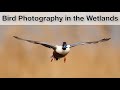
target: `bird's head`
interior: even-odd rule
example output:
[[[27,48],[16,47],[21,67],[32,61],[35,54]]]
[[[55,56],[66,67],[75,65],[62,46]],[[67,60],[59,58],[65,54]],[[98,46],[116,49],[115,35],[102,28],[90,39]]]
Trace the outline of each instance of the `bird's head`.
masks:
[[[67,46],[67,43],[65,42],[63,42],[62,49],[65,50],[66,50]]]

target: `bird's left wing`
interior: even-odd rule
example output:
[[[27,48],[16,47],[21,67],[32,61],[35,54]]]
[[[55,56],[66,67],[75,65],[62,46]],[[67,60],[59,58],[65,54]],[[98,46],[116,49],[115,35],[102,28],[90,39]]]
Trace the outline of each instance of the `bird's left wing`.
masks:
[[[44,42],[35,41],[31,40],[24,39],[16,36],[13,36],[14,38],[25,41],[36,44],[39,44],[48,48],[56,49],[56,47],[54,45],[48,44]]]
[[[74,47],[78,45],[82,45],[89,44],[95,44],[101,42],[107,41],[111,39],[112,38],[105,38],[97,41],[87,42],[79,42],[72,44],[70,44],[70,48]]]

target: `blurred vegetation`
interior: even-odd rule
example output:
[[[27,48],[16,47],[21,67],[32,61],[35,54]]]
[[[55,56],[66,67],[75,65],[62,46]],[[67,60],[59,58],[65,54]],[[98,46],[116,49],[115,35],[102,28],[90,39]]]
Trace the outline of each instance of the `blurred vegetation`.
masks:
[[[7,31],[3,36],[3,40],[0,44],[0,77],[4,77],[4,78],[8,77],[17,78],[15,77],[27,78],[31,77],[32,78],[41,78],[43,77],[48,78],[52,78],[56,77],[61,78],[80,78],[84,77],[89,78],[100,77],[98,78],[109,77],[107,78],[112,77],[112,78],[116,77],[120,77],[120,49],[118,46],[117,48],[112,45],[112,41],[110,41],[93,45],[84,45],[73,48],[67,56],[67,60],[65,64],[62,58],[58,61],[56,61],[50,62],[51,58],[50,57],[52,54],[52,50],[39,45],[35,45],[27,42],[17,40],[11,36],[15,35],[24,38],[34,40],[48,42],[54,44],[60,44],[64,41],[66,41],[69,43],[73,43],[79,41],[92,41],[97,40],[102,38],[111,37],[111,30],[106,26],[53,26],[55,27],[50,26],[30,26],[30,28],[26,28],[25,26],[9,26],[8,30]],[[32,30],[37,33],[32,33],[29,29],[32,27],[32,29],[40,29],[41,33],[36,30]]]

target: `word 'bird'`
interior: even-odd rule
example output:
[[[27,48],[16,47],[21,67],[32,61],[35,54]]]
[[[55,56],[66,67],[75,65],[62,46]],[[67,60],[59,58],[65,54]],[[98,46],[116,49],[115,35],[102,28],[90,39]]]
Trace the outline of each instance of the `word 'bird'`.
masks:
[[[15,36],[13,36],[14,38],[25,41],[36,44],[42,45],[48,48],[52,48],[53,50],[53,56],[52,54],[51,59],[52,57],[51,62],[54,60],[59,60],[59,59],[64,57],[64,63],[66,61],[66,57],[65,56],[69,53],[71,48],[79,45],[91,44],[95,44],[101,42],[107,41],[111,39],[112,38],[105,38],[97,41],[87,42],[79,42],[71,44],[67,44],[66,42],[63,42],[62,45],[53,45],[43,42],[36,41],[25,39]]]

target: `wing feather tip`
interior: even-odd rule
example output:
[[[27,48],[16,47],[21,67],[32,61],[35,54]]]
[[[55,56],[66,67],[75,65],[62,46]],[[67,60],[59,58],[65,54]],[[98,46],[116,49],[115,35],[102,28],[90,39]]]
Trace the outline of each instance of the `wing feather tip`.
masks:
[[[105,38],[101,40],[106,41],[107,41],[111,39],[112,38]]]
[[[16,36],[12,36],[17,39],[22,39]]]
[[[17,36],[13,36],[15,38],[19,38]]]
[[[16,36],[12,36],[15,38],[16,38]]]

